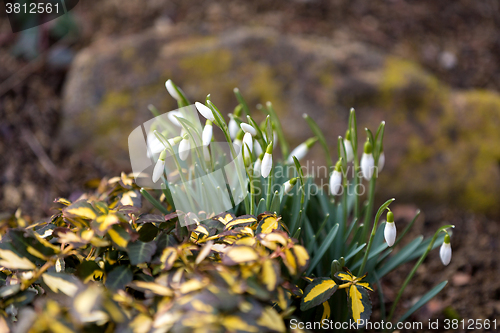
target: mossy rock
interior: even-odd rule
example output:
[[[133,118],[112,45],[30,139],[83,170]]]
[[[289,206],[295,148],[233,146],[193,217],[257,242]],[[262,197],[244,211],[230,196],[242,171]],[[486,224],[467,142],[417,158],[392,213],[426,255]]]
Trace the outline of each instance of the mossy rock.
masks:
[[[95,44],[80,53],[73,64],[65,89],[62,138],[72,149],[83,149],[124,169],[129,169],[127,138],[133,129],[152,117],[146,106],[153,103],[162,113],[175,109],[176,105],[164,88],[164,82],[170,78],[183,89],[192,102],[204,100],[209,93],[213,102],[225,113],[232,112],[237,103],[232,88],[239,87],[250,106],[271,101],[282,120],[286,134],[293,146],[313,136],[301,116],[306,112],[315,119],[329,140],[332,152],[336,151],[337,136],[345,133],[349,108],[356,107],[361,141],[365,138],[362,130],[366,125],[374,130],[381,120],[387,120],[385,147],[387,159],[386,168],[381,174],[378,189],[381,198],[395,196],[400,201],[410,201],[422,205],[450,204],[473,210],[500,215],[500,210],[495,203],[500,199],[498,162],[500,158],[499,134],[500,98],[496,93],[481,91],[454,91],[416,63],[389,55],[352,39],[340,40],[294,37],[266,29],[244,28],[206,37],[183,26],[165,31],[147,31],[139,35]],[[308,158],[317,160],[316,165],[325,163],[321,148],[317,145]],[[263,119],[261,112],[253,111],[257,120]]]

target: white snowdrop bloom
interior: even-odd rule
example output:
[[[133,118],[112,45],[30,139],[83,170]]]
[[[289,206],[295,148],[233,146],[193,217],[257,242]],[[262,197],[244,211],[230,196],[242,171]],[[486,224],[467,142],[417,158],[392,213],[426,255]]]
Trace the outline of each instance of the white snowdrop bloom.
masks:
[[[154,133],[150,133],[147,138],[147,144],[148,150],[147,154],[150,159],[152,153],[153,154],[157,154],[161,152],[161,151],[165,149],[165,147],[162,142],[158,139]]]
[[[370,180],[373,175],[374,169],[374,159],[372,154],[371,153],[369,154],[363,153],[361,160],[361,169],[363,176],[366,180]]]
[[[387,243],[389,247],[394,245],[396,237],[397,232],[396,227],[394,222],[386,222],[384,230],[384,236]]]
[[[288,163],[293,163],[293,156],[295,156],[299,161],[303,158],[304,158],[307,153],[309,150],[309,149],[305,143],[302,143],[293,150],[290,154],[287,160]]]
[[[167,113],[167,116],[170,121],[175,125],[179,127],[182,127],[181,123],[179,121],[176,117],[181,118],[183,118],[183,116],[181,112],[176,110],[175,111],[171,111]]]
[[[242,151],[242,155],[244,163],[246,167],[249,167],[251,163],[251,153],[250,148],[247,144],[243,143]]]
[[[304,158],[307,153],[317,140],[317,139],[318,138],[314,137],[309,139],[302,143],[293,150],[290,154],[287,160],[288,163],[293,163],[293,156],[295,156],[299,161]]]
[[[254,127],[250,125],[245,123],[241,123],[240,126],[242,130],[246,133],[250,133],[252,136],[256,136],[257,135],[257,131]]]
[[[344,139],[344,143],[346,155],[346,161],[349,162],[353,161],[354,157],[354,154],[352,145],[350,140],[346,139]]]
[[[181,97],[177,90],[176,90],[174,85],[172,81],[170,79],[165,82],[165,85],[168,92],[172,97],[178,101],[182,100],[181,99]]]
[[[208,146],[212,140],[213,130],[212,122],[209,120],[208,119],[202,133],[202,143],[204,146]]]
[[[283,191],[284,194],[288,194],[293,188],[295,185],[297,181],[297,177],[296,177],[289,180],[283,184],[284,189]]]
[[[443,264],[443,265],[447,266],[450,263],[452,255],[452,252],[450,240],[450,236],[447,234],[444,239],[444,241],[440,249],[440,258]]]
[[[200,114],[207,119],[213,122],[215,122],[215,118],[211,109],[203,104],[198,102],[195,102],[195,105]]]
[[[247,145],[251,153],[252,150],[253,152],[253,138],[251,134],[252,133],[247,132],[244,134],[243,141],[243,145]]]
[[[180,159],[184,161],[185,160],[186,160],[189,154],[190,148],[190,142],[188,138],[183,138],[179,145],[179,149],[178,150]]]
[[[385,164],[385,155],[383,151],[382,151],[379,157],[378,162],[378,166],[377,164],[378,170],[377,170],[378,172],[382,171],[383,168]]]
[[[389,247],[393,246],[395,242],[397,233],[396,227],[394,221],[394,214],[390,210],[387,214],[386,222],[384,230],[384,237]]]
[[[233,116],[231,118],[228,125],[229,133],[232,140],[234,140],[236,137],[240,129],[240,128]]]
[[[342,187],[342,175],[341,171],[337,170],[337,166],[330,177],[329,185],[330,187],[330,193],[333,195],[337,195],[341,193]]]
[[[166,154],[166,150],[163,150],[160,155],[159,158],[156,163],[153,171],[152,180],[155,183],[159,180],[164,171],[165,161]]]
[[[263,150],[258,140],[254,140],[254,149],[257,156],[260,156],[263,152]]]
[[[254,175],[257,177],[261,175],[261,169],[263,154],[259,157],[255,163],[253,169]]]
[[[364,147],[364,151],[361,160],[360,165],[363,177],[367,180],[369,180],[372,178],[374,171],[374,158],[372,152],[372,144],[368,141],[366,141]]]
[[[272,164],[272,159],[273,143],[271,142],[268,146],[262,160],[261,173],[263,178],[267,178],[269,175],[273,165]]]

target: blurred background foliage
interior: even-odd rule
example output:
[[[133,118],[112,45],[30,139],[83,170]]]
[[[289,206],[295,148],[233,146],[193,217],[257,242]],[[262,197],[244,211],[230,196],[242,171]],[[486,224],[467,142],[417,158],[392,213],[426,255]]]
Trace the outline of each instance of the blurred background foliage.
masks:
[[[499,229],[500,169],[499,127],[500,123],[500,9],[497,1],[361,1],[328,0],[262,1],[176,1],[105,0],[101,1],[82,1],[68,15],[21,33],[13,34],[3,11],[0,16],[0,211],[10,215],[18,208],[35,219],[50,215],[54,197],[76,198],[84,191],[97,186],[101,177],[114,175],[130,169],[126,141],[131,130],[151,117],[146,107],[151,102],[165,112],[175,107],[162,85],[170,77],[194,99],[202,100],[210,92],[221,110],[231,113],[236,103],[230,91],[238,85],[251,105],[271,100],[284,123],[287,136],[298,144],[311,135],[305,128],[301,115],[306,112],[317,120],[333,148],[346,126],[349,107],[356,107],[361,126],[387,119],[386,146],[387,163],[377,189],[379,201],[394,196],[398,199],[393,210],[402,223],[408,223],[418,205],[426,216],[419,233],[446,219],[457,226],[454,242],[454,260],[446,272],[458,271],[451,281],[451,288],[422,311],[422,317],[436,316],[484,318],[500,314],[500,284],[495,277],[499,263],[491,256],[498,248]],[[319,145],[307,156],[311,162],[325,163]],[[421,268],[430,271],[442,269],[437,258]],[[477,278],[485,283],[473,288],[463,288]],[[421,284],[429,288],[435,281],[422,276]],[[398,276],[393,278],[382,281],[387,284],[397,283]],[[473,294],[477,304],[471,304],[467,297]]]

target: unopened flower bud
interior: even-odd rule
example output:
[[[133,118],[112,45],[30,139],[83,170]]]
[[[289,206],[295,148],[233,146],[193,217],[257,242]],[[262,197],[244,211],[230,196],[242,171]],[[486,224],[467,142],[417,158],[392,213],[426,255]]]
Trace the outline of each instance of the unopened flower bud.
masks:
[[[446,234],[443,242],[440,249],[440,258],[443,264],[443,265],[447,266],[450,262],[451,261],[452,253],[450,238],[449,234]]]
[[[213,122],[215,122],[215,118],[211,109],[203,104],[198,102],[195,102],[195,104],[196,108],[201,115],[205,118]]]
[[[208,146],[210,143],[212,139],[213,131],[212,121],[208,120],[207,121],[202,133],[202,142],[203,146]]]
[[[284,183],[283,188],[284,186],[284,194],[288,194],[293,188],[297,182],[297,177],[293,178]]]
[[[339,160],[336,165],[334,170],[330,178],[329,187],[330,185],[330,193],[333,195],[339,195],[342,189],[342,178],[341,165],[342,161],[340,160]]]
[[[181,99],[181,97],[179,93],[176,88],[175,84],[169,79],[165,83],[166,88],[168,92],[172,97],[178,101],[182,100]]]
[[[271,142],[266,149],[266,151],[263,158],[262,163],[261,169],[262,177],[267,178],[269,175],[272,168],[272,157],[273,147],[273,143]]]
[[[370,180],[372,178],[374,171],[374,158],[372,152],[372,147],[371,142],[367,141],[364,146],[364,152],[362,156],[360,165],[363,176],[366,180]]]
[[[396,227],[394,221],[394,216],[391,210],[387,214],[387,220],[385,225],[384,234],[385,239],[388,245],[389,246],[393,246],[395,242],[397,233]]]
[[[184,139],[180,142],[178,152],[179,150],[179,156],[182,161],[186,160],[189,154],[190,148],[190,142],[188,138],[182,138]]]
[[[153,171],[152,180],[155,184],[158,181],[163,173],[165,164],[166,152],[166,150],[163,150],[160,154],[159,158],[156,163]]]

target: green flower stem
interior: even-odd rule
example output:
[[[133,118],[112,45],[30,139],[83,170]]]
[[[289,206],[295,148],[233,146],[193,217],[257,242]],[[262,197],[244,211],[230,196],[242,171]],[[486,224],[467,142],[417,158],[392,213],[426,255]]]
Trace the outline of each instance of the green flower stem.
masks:
[[[237,161],[237,155],[232,142],[229,132],[228,127],[224,119],[221,115],[220,112],[214,104],[207,98],[207,104],[212,110],[216,120],[215,124],[219,126],[223,133],[230,148],[231,153],[233,157],[233,160]],[[245,206],[245,210],[247,213],[250,209],[250,202],[253,198],[246,196],[244,202]],[[237,172],[239,182],[242,190],[247,188],[242,178],[241,172]]]
[[[446,229],[450,228],[454,228],[454,225],[445,225],[447,226],[440,227],[435,233],[431,241],[426,250],[422,255],[409,274],[401,287],[395,300],[394,301],[389,315],[387,321],[391,321],[395,310],[398,303],[406,287],[418,268],[422,263],[425,259],[428,254],[432,249],[435,242],[440,232]]]
[[[369,226],[369,222],[373,212],[374,198],[376,183],[376,174],[374,174],[370,180],[369,187],[368,201],[368,205],[365,214],[364,223],[361,241],[365,241],[368,235]]]
[[[141,188],[140,191],[141,194],[156,208],[162,213],[166,215],[167,214],[170,212],[157,200],[143,188]]]
[[[250,184],[250,198],[251,198],[249,203],[250,215],[254,215],[255,213],[255,190],[253,182],[254,178],[252,174],[253,174],[253,172],[252,168],[248,167],[247,170],[247,174],[249,178]]]
[[[272,200],[271,194],[272,188],[273,177],[274,165],[271,170],[267,179],[267,191],[266,204],[266,208],[269,212],[271,204]]]
[[[355,152],[353,168],[354,168],[354,191],[357,191],[358,185],[360,184],[359,171],[359,161],[357,156]],[[360,196],[355,193],[354,210],[354,216],[355,220],[360,220],[360,213],[359,204]]]
[[[395,199],[389,199],[380,207],[376,215],[373,225],[372,230],[368,244],[366,248],[362,263],[358,272],[358,276],[362,275],[365,268],[366,264],[372,244],[376,233],[378,222],[383,212]]]
[[[281,123],[273,107],[271,102],[267,102],[266,104],[268,113],[271,117],[272,122],[275,126],[275,129],[277,133],[281,150],[282,155],[284,158],[288,157],[289,153],[289,148],[282,128]],[[272,138],[268,138],[269,142]]]

